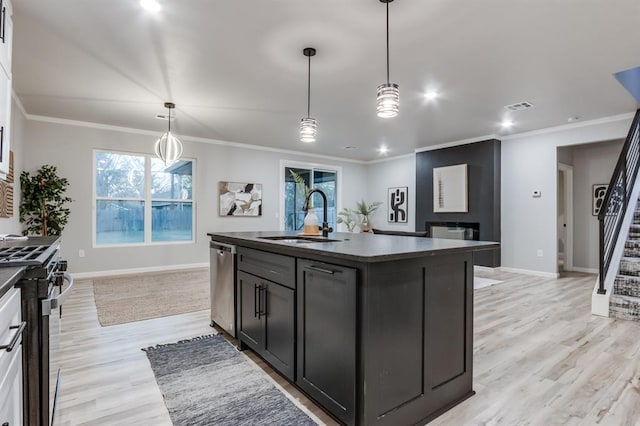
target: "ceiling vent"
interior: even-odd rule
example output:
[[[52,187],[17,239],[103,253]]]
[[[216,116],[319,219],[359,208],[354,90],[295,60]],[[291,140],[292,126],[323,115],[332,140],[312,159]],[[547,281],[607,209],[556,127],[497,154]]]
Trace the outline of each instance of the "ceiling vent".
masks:
[[[505,106],[504,108],[510,111],[518,111],[526,109],[533,107],[533,106],[534,105],[529,102],[525,101],[521,102],[520,102]]]
[[[167,120],[169,119],[173,121],[174,120],[176,119],[175,114],[172,114],[171,117],[166,113],[157,113],[155,116],[156,119],[163,120]]]

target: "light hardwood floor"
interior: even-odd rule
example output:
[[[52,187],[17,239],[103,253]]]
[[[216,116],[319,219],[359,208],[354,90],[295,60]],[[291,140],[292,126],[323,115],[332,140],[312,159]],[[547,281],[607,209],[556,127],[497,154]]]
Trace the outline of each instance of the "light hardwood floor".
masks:
[[[506,273],[479,273],[485,277],[505,282],[475,291],[474,386],[477,394],[432,422],[437,425],[575,425],[640,425],[640,324],[590,315],[591,293],[595,276],[577,273],[557,280]],[[140,348],[211,333],[208,311],[204,311],[108,327],[99,327],[90,281],[78,281],[78,287],[64,307],[62,344],[63,378],[56,425],[171,425],[170,420],[147,359]],[[324,421],[330,424],[334,422],[248,350],[252,359]]]

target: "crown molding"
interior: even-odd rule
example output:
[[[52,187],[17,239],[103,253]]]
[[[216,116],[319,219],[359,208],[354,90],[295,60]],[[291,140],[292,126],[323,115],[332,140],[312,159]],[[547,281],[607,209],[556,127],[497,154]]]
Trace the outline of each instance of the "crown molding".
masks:
[[[12,97],[18,107],[19,111],[20,110],[24,117],[28,119],[29,113],[28,115],[24,107],[24,106],[14,90],[12,88]]]
[[[406,154],[390,157],[366,161],[366,164],[373,164],[382,163],[386,162],[393,161],[409,157],[415,157],[415,153],[408,153],[410,154]]]
[[[186,141],[239,148],[301,156],[308,157],[325,159],[349,163],[360,164],[367,164],[367,161],[351,159],[327,155],[291,150],[225,141],[221,140],[184,135],[180,135],[180,139]],[[53,117],[29,114],[25,113],[25,117],[29,120],[34,121],[88,128],[113,131],[125,133],[157,137],[160,133],[156,131],[147,130],[82,121],[72,120]]]
[[[414,153],[436,150],[456,146],[469,144],[494,139],[500,139],[498,135],[492,134],[488,135],[456,141],[453,141],[441,144],[419,148],[415,149]]]

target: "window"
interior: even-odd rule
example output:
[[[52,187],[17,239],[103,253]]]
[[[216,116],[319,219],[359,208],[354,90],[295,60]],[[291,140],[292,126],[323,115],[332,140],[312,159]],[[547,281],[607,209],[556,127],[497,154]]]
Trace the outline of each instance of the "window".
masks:
[[[336,217],[338,209],[337,203],[338,195],[338,171],[334,170],[322,169],[310,167],[284,166],[284,230],[302,230],[304,226],[304,217],[306,213],[302,210],[304,199],[302,192],[297,189],[296,184],[291,173],[291,170],[302,177],[308,187],[322,190],[327,195],[328,221],[330,227],[336,228]],[[319,222],[323,222],[323,207],[321,195],[313,195],[313,210],[318,217]]]
[[[97,246],[193,241],[194,230],[193,189],[193,160],[181,160],[167,166],[159,159],[149,155],[95,151],[94,172],[95,184],[95,242]]]

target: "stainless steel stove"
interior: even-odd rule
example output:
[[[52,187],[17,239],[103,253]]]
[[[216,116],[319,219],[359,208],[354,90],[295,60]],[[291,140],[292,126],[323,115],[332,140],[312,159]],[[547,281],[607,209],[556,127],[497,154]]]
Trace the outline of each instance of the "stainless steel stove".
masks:
[[[28,323],[23,336],[24,402],[23,419],[25,425],[50,426],[53,422],[57,392],[60,381],[60,371],[58,367],[58,347],[60,332],[61,306],[70,294],[73,286],[73,279],[66,271],[66,261],[61,260],[59,252],[60,241],[59,237],[31,237],[25,240],[4,241],[0,243],[0,267],[25,266],[27,270],[16,285],[22,292],[22,319]]]

